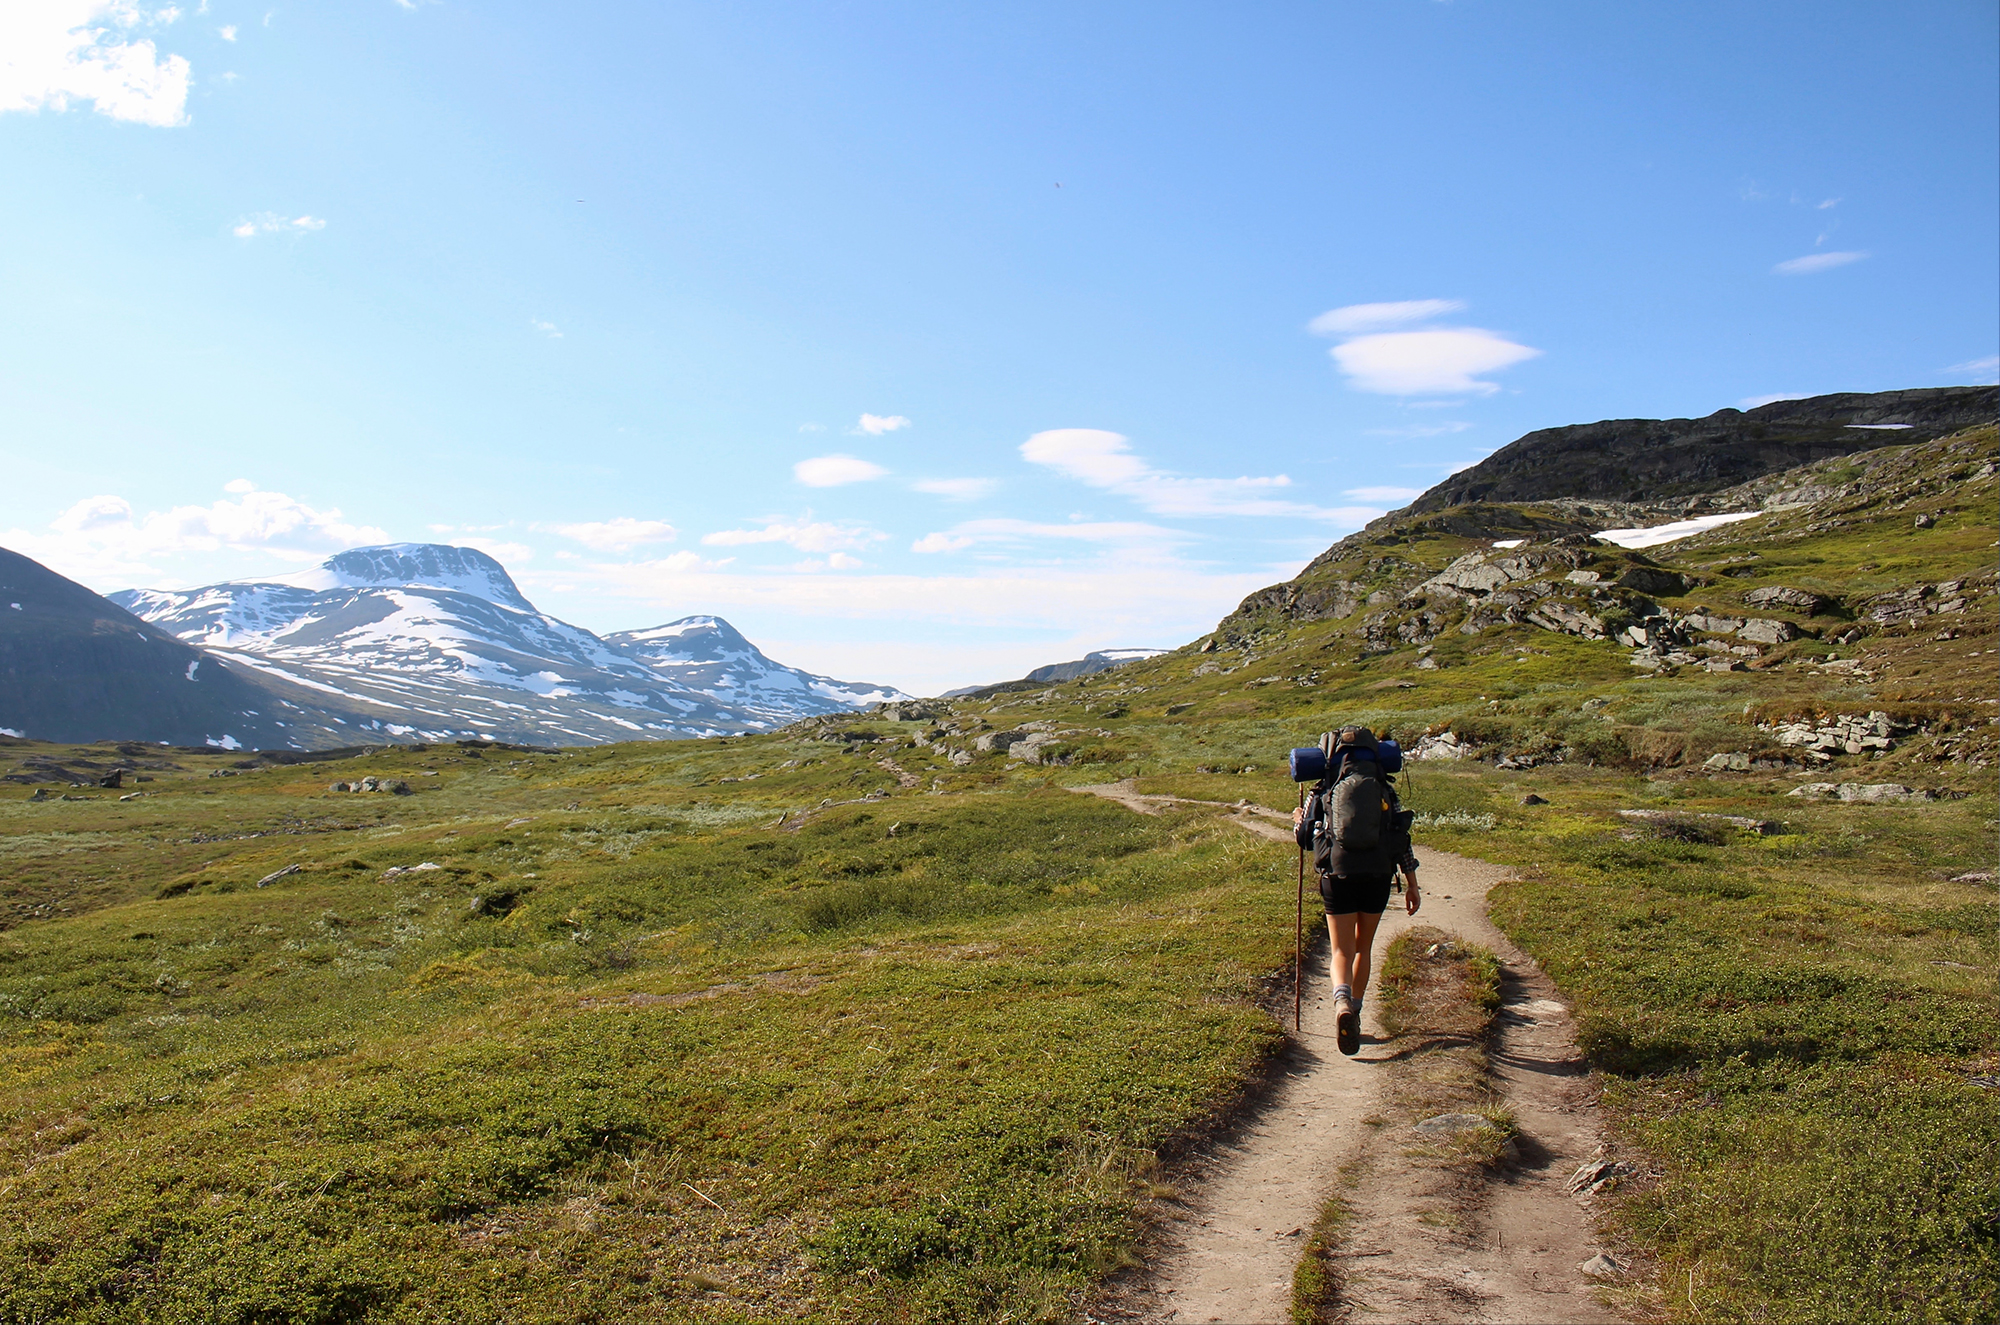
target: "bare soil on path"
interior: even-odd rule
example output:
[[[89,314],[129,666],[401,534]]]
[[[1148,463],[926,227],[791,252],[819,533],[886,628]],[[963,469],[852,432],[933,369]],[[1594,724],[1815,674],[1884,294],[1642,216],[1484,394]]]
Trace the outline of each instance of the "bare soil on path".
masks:
[[[1367,1000],[1362,1052],[1347,1058],[1335,1049],[1326,938],[1316,905],[1307,914],[1320,927],[1305,970],[1303,1023],[1269,1092],[1196,1163],[1185,1204],[1170,1203],[1148,1262],[1089,1311],[1094,1319],[1277,1325],[1291,1321],[1292,1274],[1326,1198],[1341,1194],[1350,1208],[1337,1252],[1342,1288],[1333,1319],[1390,1322],[1486,1322],[1528,1325],[1618,1321],[1579,1267],[1601,1250],[1585,1205],[1564,1184],[1600,1145],[1593,1095],[1567,1010],[1551,981],[1486,918],[1485,894],[1509,873],[1483,861],[1419,848],[1423,908],[1411,918],[1394,898],[1377,938],[1376,959],[1404,927],[1423,922],[1488,948],[1501,959],[1503,1007],[1490,1052],[1493,1088],[1516,1116],[1518,1154],[1474,1177],[1406,1157],[1407,1129],[1379,1126],[1383,1071],[1421,1046],[1388,1037]],[[1291,842],[1290,813],[1240,803],[1184,802],[1228,809],[1234,822],[1267,838]],[[1078,789],[1154,814],[1178,798],[1141,795],[1130,782]]]

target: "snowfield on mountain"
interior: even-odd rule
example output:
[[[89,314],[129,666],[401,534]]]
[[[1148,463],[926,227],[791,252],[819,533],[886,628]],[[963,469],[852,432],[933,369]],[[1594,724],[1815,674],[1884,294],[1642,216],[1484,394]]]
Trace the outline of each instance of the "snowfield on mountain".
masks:
[[[177,591],[140,589],[111,595],[112,601],[188,643],[282,681],[338,697],[361,709],[367,728],[404,740],[440,740],[476,736],[547,746],[649,737],[713,736],[772,729],[804,717],[849,711],[904,697],[891,687],[843,682],[775,663],[722,619],[705,615],[605,638],[535,610],[498,561],[475,549],[427,544],[402,544],[344,551],[305,573]]]

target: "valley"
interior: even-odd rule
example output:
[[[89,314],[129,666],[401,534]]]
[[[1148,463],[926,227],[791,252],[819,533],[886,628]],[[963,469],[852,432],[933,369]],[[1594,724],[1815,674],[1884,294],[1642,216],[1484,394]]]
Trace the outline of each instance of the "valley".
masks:
[[[1483,907],[1456,921],[1466,941],[1516,949],[1562,1008],[1610,1175],[1578,1217],[1618,1268],[1566,1289],[1578,1314],[1634,1320],[1986,1319],[2000,1307],[1991,1225],[2000,1128],[1994,872],[2000,600],[1995,591],[1997,431],[1937,425],[1932,433],[1798,456],[1653,505],[1588,491],[1536,499],[1460,486],[1369,525],[1181,648],[1093,673],[800,715],[769,730],[560,748],[543,739],[370,740],[314,751],[0,741],[0,1299],[15,1318],[92,1321],[1101,1320],[1137,1313],[1208,1187],[1217,1140],[1266,1121],[1288,1056],[1295,853],[1245,825],[1279,823],[1295,799],[1282,756],[1340,721],[1395,733],[1415,755],[1401,783],[1426,851],[1479,862]],[[1324,1218],[1296,1240],[1295,1319],[1344,1319],[1371,1290],[1348,1273],[1392,1225],[1411,1258],[1489,1257],[1481,1214],[1557,1146],[1549,1109],[1506,1116],[1516,1146],[1441,1152],[1415,1129],[1431,1108],[1502,1112],[1510,1028],[1467,1013],[1472,966],[1465,989],[1381,1017],[1382,1052],[1417,1065],[1365,1115],[1369,1153],[1481,1196],[1426,1221],[1423,1191],[1371,1205],[1333,1160]],[[146,607],[221,650],[297,667],[199,598]],[[1718,512],[1747,517],[1645,548],[1591,535]],[[725,690],[691,649],[637,631],[616,657],[665,644],[687,691]],[[1420,1083],[1449,1039],[1459,1076]]]

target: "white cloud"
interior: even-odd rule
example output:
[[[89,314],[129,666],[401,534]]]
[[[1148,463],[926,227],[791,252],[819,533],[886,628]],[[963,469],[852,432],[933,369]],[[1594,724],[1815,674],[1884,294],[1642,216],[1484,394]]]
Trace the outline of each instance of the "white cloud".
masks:
[[[1026,543],[1041,540],[1065,540],[1104,544],[1164,546],[1188,540],[1185,534],[1161,526],[1136,522],[1098,522],[1044,523],[1008,518],[998,518],[963,522],[949,531],[929,533],[912,544],[912,551],[923,553],[957,552],[982,543]]]
[[[107,493],[82,499],[54,518],[45,531],[12,530],[0,536],[0,543],[67,574],[88,581],[157,574],[158,563],[164,558],[224,551],[272,552],[308,560],[346,548],[390,541],[382,529],[348,523],[338,509],[317,510],[285,494],[244,489],[240,479],[228,487],[241,498],[138,515],[125,498]]]
[[[843,454],[835,454],[801,461],[794,465],[794,477],[801,483],[815,487],[832,487],[884,477],[890,471],[867,460]]]
[[[1811,254],[1777,263],[1772,269],[1775,274],[1796,275],[1811,274],[1857,262],[1869,256],[1866,251],[1831,251]]]
[[[552,526],[553,531],[599,551],[626,551],[637,545],[675,541],[677,530],[667,522],[618,517],[607,521],[578,523]]]
[[[256,484],[251,480],[240,478],[224,484],[222,490],[235,494],[242,494],[256,491]]]
[[[455,545],[469,547],[483,552],[501,562],[504,566],[511,567],[531,560],[534,555],[533,549],[521,543],[509,541],[462,537],[455,540]]]
[[[1993,384],[2000,375],[2000,356],[1989,356],[1953,365],[1945,371],[1949,373],[1966,373],[1976,378],[1976,384]]]
[[[325,220],[308,215],[304,215],[294,218],[287,218],[271,212],[264,212],[245,219],[231,228],[231,233],[237,237],[247,239],[266,234],[279,233],[300,234],[323,230],[326,225]]]
[[[910,484],[913,490],[958,501],[974,500],[987,495],[998,486],[996,480],[985,478],[920,479]]]
[[[1804,393],[1773,393],[1743,398],[1738,403],[1738,409],[1749,410],[1780,401],[1806,399],[1810,397]]]
[[[1270,497],[1269,492],[1290,486],[1287,475],[1217,479],[1185,477],[1157,470],[1130,451],[1127,439],[1120,434],[1094,429],[1056,429],[1035,434],[1019,448],[1024,458],[1084,483],[1126,496],[1154,514],[1190,516],[1289,516],[1342,521],[1342,512]]]
[[[727,530],[706,534],[700,541],[706,546],[737,546],[770,543],[783,543],[804,552],[821,554],[843,549],[862,549],[889,536],[864,526],[814,522],[809,517],[799,522],[770,521],[761,528]]]
[[[72,101],[93,103],[97,112],[123,121],[166,127],[184,125],[190,70],[188,60],[178,55],[160,56],[152,39],[134,36],[136,28],[167,25],[180,16],[172,6],[148,11],[133,0],[15,0],[0,7],[0,111],[67,110]]]
[[[879,435],[911,427],[913,422],[906,417],[898,415],[882,416],[864,413],[859,418],[855,431],[866,435]]]
[[[563,334],[553,323],[537,318],[530,318],[530,327],[549,337],[557,339],[562,338]]]
[[[776,658],[826,674],[896,685],[914,694],[935,694],[949,687],[1018,677],[1034,666],[1080,656],[1091,649],[1124,646],[1170,646],[1199,637],[1250,592],[1295,574],[1309,554],[1289,566],[1223,573],[1149,549],[1109,543],[1101,556],[1082,563],[982,569],[924,575],[871,572],[835,575],[807,570],[721,573],[659,561],[573,565],[518,577],[538,603],[542,584],[567,586],[589,602],[593,613],[614,613],[602,627],[615,630],[618,619],[663,617],[697,611],[725,614]]]
[[[1493,394],[1499,386],[1480,377],[1540,355],[1542,351],[1515,343],[1494,332],[1478,328],[1464,327],[1363,335],[1334,347],[1329,353],[1356,389],[1383,394],[1422,395]]]
[[[1464,309],[1464,301],[1444,299],[1421,300],[1360,304],[1333,309],[1314,318],[1308,324],[1308,330],[1316,334],[1328,336],[1352,335],[1427,320]]]
[[[1345,490],[1344,495],[1358,501],[1374,503],[1393,502],[1408,502],[1422,495],[1422,490],[1393,486],[1377,486]]]
[[[219,34],[224,41],[231,42],[235,42],[237,39],[238,28],[234,25],[225,25],[219,29]]]

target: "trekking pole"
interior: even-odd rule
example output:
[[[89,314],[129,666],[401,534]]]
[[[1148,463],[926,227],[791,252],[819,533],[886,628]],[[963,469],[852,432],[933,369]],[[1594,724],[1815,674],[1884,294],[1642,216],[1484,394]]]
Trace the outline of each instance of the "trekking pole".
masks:
[[[1305,857],[1305,850],[1301,845],[1298,849],[1297,885],[1297,910],[1295,922],[1295,1036],[1302,1036],[1302,942],[1303,920],[1303,881]],[[1304,783],[1299,783],[1299,805],[1302,810],[1305,803]]]

